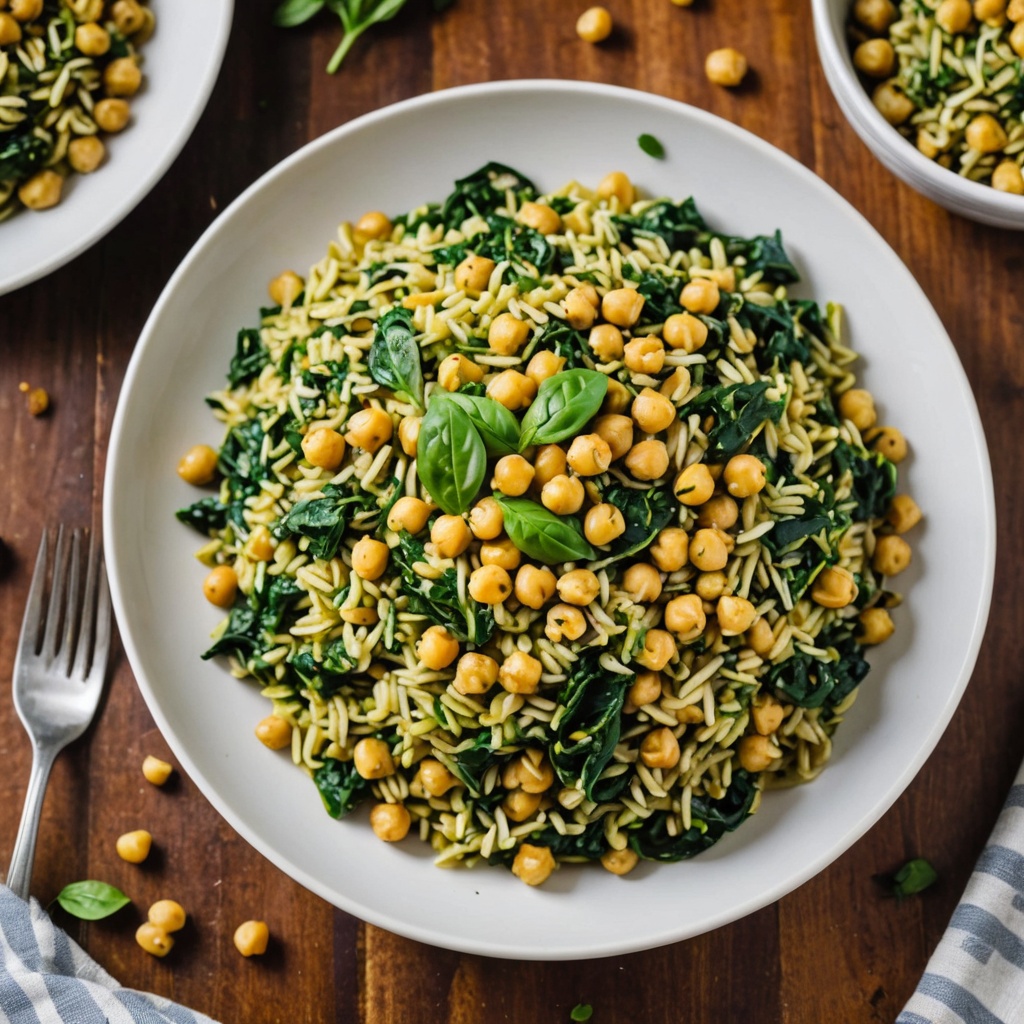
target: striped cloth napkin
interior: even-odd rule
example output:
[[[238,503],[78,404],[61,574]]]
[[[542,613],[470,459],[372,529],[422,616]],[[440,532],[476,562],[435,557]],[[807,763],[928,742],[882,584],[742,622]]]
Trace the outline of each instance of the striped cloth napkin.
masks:
[[[210,1018],[153,995],[124,988],[51,921],[50,917],[34,899],[27,904],[5,886],[0,885],[0,1024],[215,1024]]]
[[[1024,765],[1021,767],[994,830],[974,870],[955,913],[916,990],[895,1024],[1022,1024],[1024,1020]]]

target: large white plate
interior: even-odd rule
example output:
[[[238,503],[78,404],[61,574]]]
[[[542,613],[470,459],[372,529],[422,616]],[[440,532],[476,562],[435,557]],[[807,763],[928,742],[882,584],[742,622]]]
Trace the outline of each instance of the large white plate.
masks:
[[[908,271],[867,222],[816,177],[771,146],[725,122],[672,101],[611,87],[560,82],[516,82],[458,89],[415,99],[359,119],[312,143],[257,182],[209,229],[173,277],[145,328],[126,377],[113,429],[106,484],[105,535],[114,602],[130,662],[153,714],[185,769],[229,823],[284,871],[344,910],[406,936],[455,949],[519,958],[577,958],[626,952],[681,939],[722,925],[773,901],[821,870],[871,826],[909,783],[947,726],[970,675],[987,618],[994,561],[994,507],[986,446],[969,385],[943,327]],[[333,821],[325,814],[314,786],[286,757],[266,751],[251,735],[266,706],[253,687],[198,659],[220,614],[200,597],[202,572],[191,559],[199,539],[172,516],[196,495],[173,471],[180,452],[195,442],[220,443],[220,432],[205,411],[203,395],[221,384],[239,326],[255,324],[268,280],[286,267],[305,269],[320,258],[338,222],[378,208],[395,213],[446,194],[454,180],[490,159],[510,163],[550,189],[574,177],[593,184],[609,169],[624,169],[647,193],[682,198],[693,193],[710,222],[735,234],[783,230],[791,254],[805,273],[804,294],[845,302],[865,375],[886,420],[899,425],[912,441],[904,480],[927,514],[913,538],[915,562],[899,583],[909,592],[895,638],[879,650],[856,706],[838,733],[833,761],[818,782],[766,796],[757,816],[696,860],[672,865],[643,865],[624,880],[596,868],[561,869],[540,891],[526,888],[504,869],[441,871],[418,841],[388,847],[373,836],[364,820]],[[664,161],[647,158],[635,144],[639,132],[651,132],[666,145]]]
[[[93,174],[71,176],[66,183],[60,205],[42,212],[22,211],[0,224],[0,296],[59,268],[94,244],[121,221],[157,183],[183,147],[203,111],[219,71],[231,25],[233,0],[151,0],[150,5],[158,21],[153,37],[141,47],[144,87],[132,101],[132,121],[122,133],[104,138],[109,150],[107,162]]]

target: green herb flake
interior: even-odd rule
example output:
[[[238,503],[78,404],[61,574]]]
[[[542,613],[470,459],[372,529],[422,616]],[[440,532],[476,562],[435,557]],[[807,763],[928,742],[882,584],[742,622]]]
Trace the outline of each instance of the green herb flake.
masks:
[[[938,874],[930,862],[923,858],[915,858],[906,863],[892,875],[884,880],[894,895],[901,898],[919,893],[933,885],[938,879]]]
[[[658,159],[663,159],[665,155],[665,150],[663,144],[655,137],[649,134],[643,133],[638,138],[638,144],[642,151],[653,158]]]
[[[585,1022],[591,1019],[593,1012],[593,1007],[589,1004],[577,1004],[570,1012],[570,1019],[575,1022]]]
[[[93,921],[107,918],[131,902],[130,898],[113,886],[101,881],[87,880],[69,884],[63,888],[56,898],[56,902],[69,914],[83,920]]]

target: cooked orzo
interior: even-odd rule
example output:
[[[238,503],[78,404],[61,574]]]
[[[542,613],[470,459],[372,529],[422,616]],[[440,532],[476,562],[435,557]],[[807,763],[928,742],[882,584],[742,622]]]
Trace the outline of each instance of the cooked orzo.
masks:
[[[368,801],[372,829],[387,842],[418,832],[445,866],[487,859],[537,885],[563,861],[596,860],[621,875],[642,859],[682,860],[711,846],[757,808],[762,789],[814,778],[830,758],[831,738],[868,670],[862,648],[890,636],[895,599],[884,580],[910,562],[904,533],[920,518],[914,502],[896,492],[896,463],[907,453],[899,430],[878,424],[871,393],[856,387],[838,310],[786,295],[797,276],[777,234],[747,239],[712,231],[691,201],[638,200],[627,176],[611,173],[594,191],[574,183],[546,196],[508,167],[492,164],[460,181],[446,201],[393,218],[375,211],[347,224],[305,278],[289,270],[274,280],[259,327],[240,330],[226,388],[207,399],[228,432],[219,452],[199,444],[185,453],[178,472],[197,486],[219,480],[218,489],[177,514],[210,538],[201,550],[208,599],[230,611],[205,657],[226,656],[235,676],[255,679],[273,707],[255,733],[269,748],[285,748],[314,781],[331,816],[340,817]]]

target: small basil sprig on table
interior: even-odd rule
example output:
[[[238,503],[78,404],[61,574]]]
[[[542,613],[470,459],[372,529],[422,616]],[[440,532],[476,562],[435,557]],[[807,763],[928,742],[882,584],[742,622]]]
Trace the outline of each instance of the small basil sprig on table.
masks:
[[[424,384],[420,351],[414,336],[411,314],[402,307],[394,307],[377,320],[374,339],[369,350],[368,367],[371,376],[375,382],[422,408],[424,403]]]
[[[930,862],[923,858],[915,858],[906,863],[892,875],[882,876],[876,876],[881,883],[896,897],[901,898],[919,893],[933,884],[938,880],[938,874]]]
[[[430,403],[422,420],[417,442],[417,474],[432,498],[445,513],[459,515],[469,509],[483,483],[487,468],[487,451],[483,438],[466,411],[454,402],[439,396]]]
[[[519,450],[522,451],[531,445],[556,443],[574,435],[598,412],[607,392],[609,378],[602,372],[580,368],[567,371],[548,378],[541,383],[536,397],[523,418],[520,428]]]
[[[92,921],[108,917],[131,902],[130,898],[110,884],[94,880],[86,880],[66,885],[57,896],[55,901],[68,913],[80,919]]]
[[[558,564],[569,561],[592,560],[595,556],[595,551],[585,538],[576,519],[560,517],[538,503],[522,498],[510,498],[496,492],[493,496],[502,509],[505,531],[516,547],[529,557],[546,564]]]
[[[456,392],[436,394],[431,402],[444,401],[453,402],[463,410],[481,435],[489,456],[500,456],[517,453],[520,431],[518,422],[514,414],[498,401],[487,397]]]

